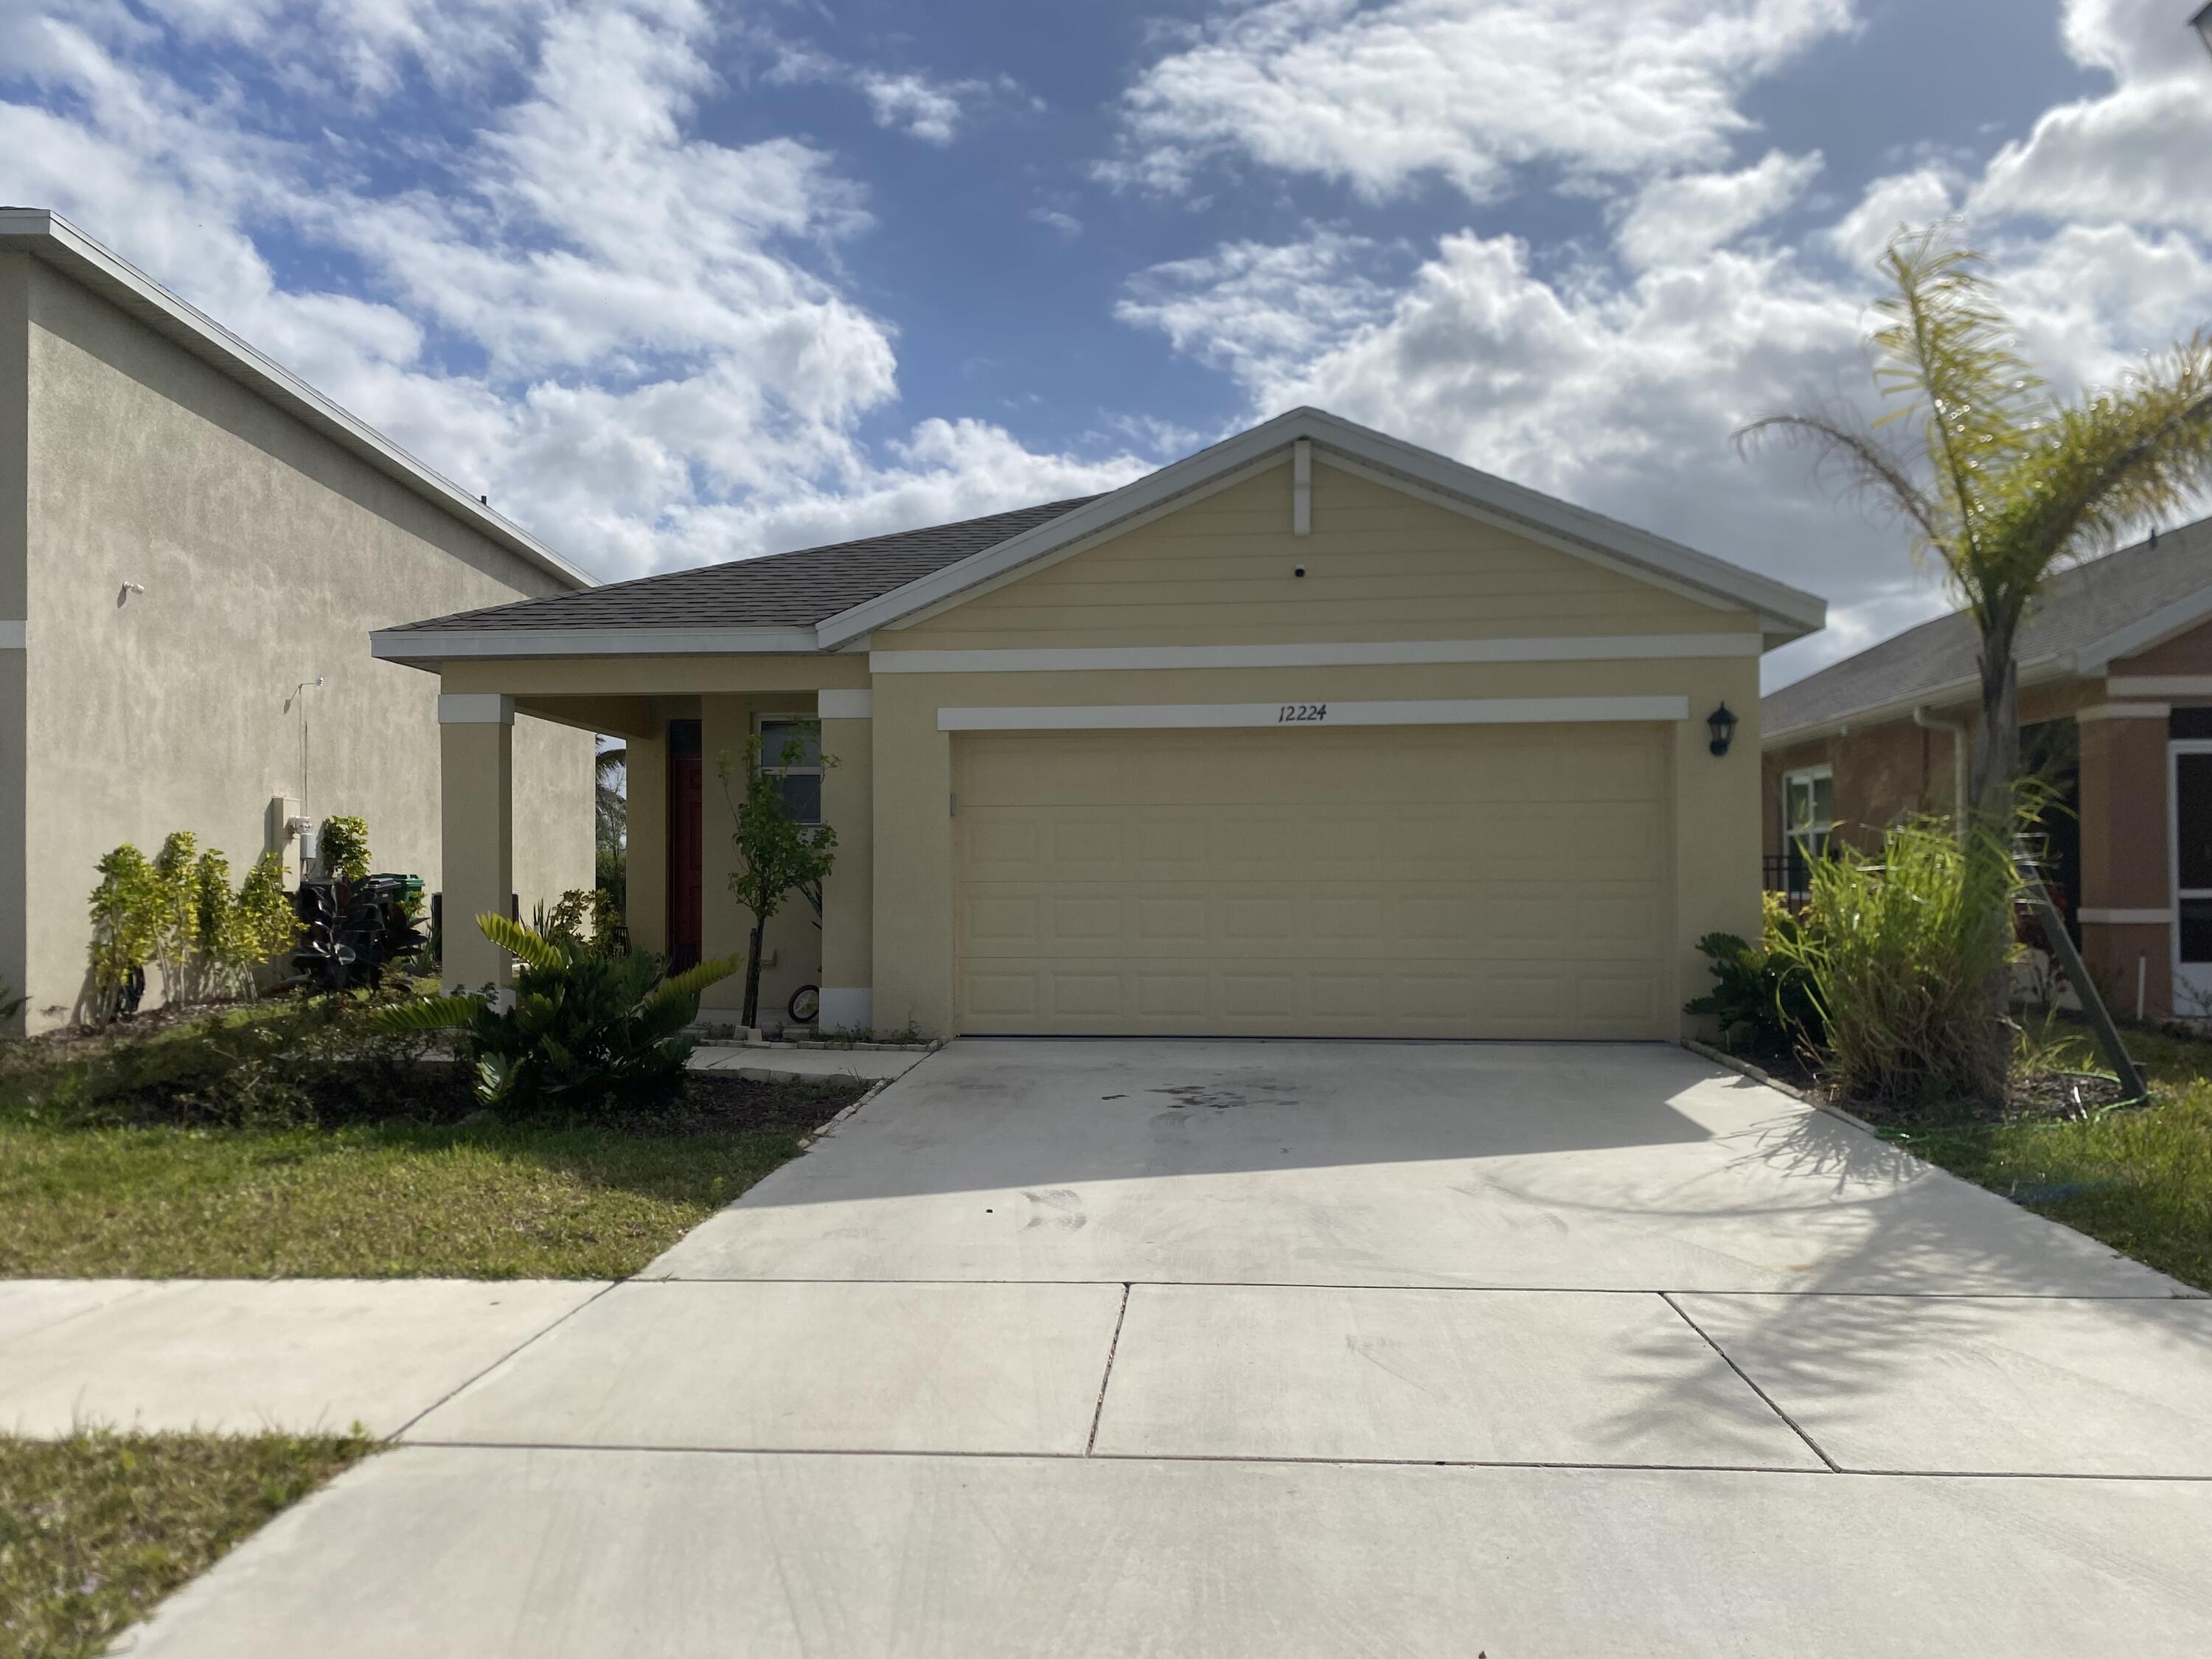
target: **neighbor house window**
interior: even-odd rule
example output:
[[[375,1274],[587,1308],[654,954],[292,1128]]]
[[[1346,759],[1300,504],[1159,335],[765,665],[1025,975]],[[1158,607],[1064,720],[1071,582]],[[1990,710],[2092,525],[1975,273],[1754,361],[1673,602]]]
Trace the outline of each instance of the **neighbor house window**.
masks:
[[[819,722],[815,717],[801,715],[768,715],[758,720],[763,772],[780,778],[786,805],[797,821],[810,825],[822,823],[823,769],[821,757]],[[789,764],[785,763],[787,750],[795,742],[799,747]]]
[[[1822,766],[1789,772],[1784,775],[1782,807],[1784,836],[1790,849],[1803,858],[1817,858],[1826,854],[1833,829],[1832,800],[1832,768]]]

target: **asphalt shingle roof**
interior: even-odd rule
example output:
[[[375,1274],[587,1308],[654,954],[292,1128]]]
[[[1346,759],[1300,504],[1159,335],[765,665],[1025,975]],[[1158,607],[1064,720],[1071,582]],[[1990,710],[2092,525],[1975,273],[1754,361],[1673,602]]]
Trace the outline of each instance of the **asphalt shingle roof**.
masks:
[[[2015,648],[2022,666],[2080,649],[2212,585],[2212,519],[2208,519],[2072,568],[2057,574],[2023,625]],[[1761,699],[1761,730],[1770,735],[1826,724],[1863,711],[1898,703],[1977,676],[1978,637],[1970,617],[1956,611],[1893,636]]]
[[[459,630],[811,625],[1079,508],[1095,497],[1073,498],[950,524],[660,574],[543,599],[521,601],[409,623],[389,631],[410,633]]]

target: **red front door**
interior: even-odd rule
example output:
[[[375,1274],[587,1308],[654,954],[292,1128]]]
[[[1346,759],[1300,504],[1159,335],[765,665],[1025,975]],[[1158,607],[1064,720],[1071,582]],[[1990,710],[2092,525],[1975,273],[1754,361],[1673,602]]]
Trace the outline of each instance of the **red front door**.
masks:
[[[702,882],[703,760],[700,720],[672,720],[668,726],[667,902],[667,942],[673,970],[679,971],[698,963],[702,955]]]

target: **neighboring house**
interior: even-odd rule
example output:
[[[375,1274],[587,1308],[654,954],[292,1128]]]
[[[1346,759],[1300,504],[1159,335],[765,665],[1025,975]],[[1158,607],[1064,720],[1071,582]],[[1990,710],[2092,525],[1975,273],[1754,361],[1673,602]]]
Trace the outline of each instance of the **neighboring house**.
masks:
[[[2020,635],[2017,647],[2025,757],[2056,791],[2057,810],[2045,815],[2052,878],[2091,973],[2117,1010],[2158,1018],[2200,1015],[2212,1004],[2212,520],[2202,521],[2059,573]],[[1887,826],[1914,812],[1950,814],[1963,791],[1978,712],[1978,636],[1969,617],[1955,613],[1914,628],[1764,699],[1766,884],[1802,887],[1804,860],[1794,842],[1819,851],[1834,836],[1870,848]]]
[[[789,791],[836,829],[840,848],[818,922],[797,900],[771,933],[765,1023],[801,982],[820,982],[823,1024],[953,1033],[1212,1033],[1669,1039],[1705,978],[1695,939],[1758,924],[1760,803],[1756,715],[1760,653],[1822,625],[1821,600],[1318,411],[1300,409],[1105,495],[445,617],[379,632],[374,653],[441,677],[448,911],[490,904],[509,886],[511,727],[520,714],[569,720],[629,738],[630,926],[639,943],[685,957],[741,951],[746,921],[727,893],[732,821],[714,757],[817,720],[825,769],[805,765]],[[498,953],[448,931],[447,978],[473,984],[505,971]],[[1707,720],[1724,703],[1744,726],[1719,756]],[[737,1003],[734,979],[708,994],[717,1011]]]
[[[88,896],[101,854],[127,840],[151,854],[168,831],[185,829],[230,857],[234,880],[267,848],[283,849],[297,873],[292,817],[364,816],[380,867],[419,873],[434,890],[442,873],[435,686],[369,656],[365,634],[423,611],[573,592],[591,579],[53,215],[0,209],[0,981],[26,993],[33,1030],[69,1018],[85,988]],[[517,739],[514,888],[526,912],[534,898],[592,884],[592,732],[532,720]]]

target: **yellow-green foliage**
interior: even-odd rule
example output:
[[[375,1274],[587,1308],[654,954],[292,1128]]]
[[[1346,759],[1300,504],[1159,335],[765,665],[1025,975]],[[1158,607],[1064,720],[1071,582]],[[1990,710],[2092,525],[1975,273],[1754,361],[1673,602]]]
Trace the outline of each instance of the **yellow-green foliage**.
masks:
[[[173,1003],[185,1004],[252,992],[253,969],[290,949],[299,928],[285,886],[281,857],[264,853],[235,894],[230,890],[228,860],[218,850],[199,851],[191,831],[171,834],[153,861],[127,842],[101,859],[100,879],[90,897],[91,935],[88,955],[94,988],[90,1014],[97,1023],[112,1018],[134,970],[155,963],[162,971],[164,994]]]
[[[1829,1066],[1840,1089],[1852,1097],[1893,1103],[2002,1099],[2014,1038],[1997,988],[2014,952],[2009,908],[2018,882],[2003,836],[1980,833],[1961,844],[1945,821],[1920,818],[1890,831],[1878,861],[1845,854],[1814,861],[1809,904],[1796,934],[1776,933],[1771,949],[1802,967],[1827,1033]]]
[[[125,842],[99,860],[100,880],[89,899],[91,933],[89,962],[94,989],[92,1015],[101,1022],[112,1017],[121,994],[135,970],[141,969],[154,952],[160,917],[159,884],[151,864],[135,846]]]
[[[333,816],[324,821],[319,842],[319,856],[324,870],[342,877],[349,883],[362,880],[371,870],[368,831],[365,819],[357,816]]]

